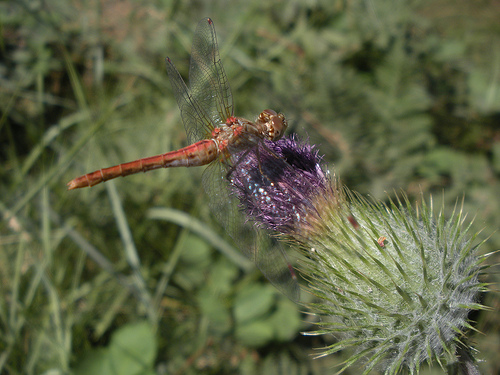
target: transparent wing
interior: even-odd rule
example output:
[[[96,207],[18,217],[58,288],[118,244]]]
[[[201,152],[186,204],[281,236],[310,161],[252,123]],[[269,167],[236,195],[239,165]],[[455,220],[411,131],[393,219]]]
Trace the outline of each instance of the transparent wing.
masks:
[[[227,178],[232,169],[230,162],[222,160],[218,163],[212,163],[205,171],[203,175],[203,185],[209,198],[209,205],[214,215],[234,241],[236,245],[244,255],[254,262],[267,279],[283,293],[295,301],[299,301],[299,287],[294,272],[281,244],[268,231],[258,227],[251,219],[247,218],[234,189]],[[236,155],[232,160],[238,160]]]
[[[207,113],[197,101],[193,95],[189,91],[184,81],[170,59],[167,56],[166,63],[167,73],[178,105],[181,113],[181,117],[186,131],[188,142],[192,144],[203,139],[209,138],[214,127],[215,126],[210,119]]]
[[[190,89],[196,99],[204,109],[214,124],[218,124],[225,123],[227,118],[233,115],[233,104],[231,90],[219,54],[215,30],[213,21],[208,17],[200,21],[194,34],[189,74]]]
[[[189,89],[186,84],[169,58],[166,59],[167,72],[179,107],[189,143],[191,144],[204,139],[210,138],[213,129],[226,122],[227,118],[233,115],[233,105],[230,87],[220,59],[214,26],[212,21],[207,18],[200,21],[194,34],[189,75]]]

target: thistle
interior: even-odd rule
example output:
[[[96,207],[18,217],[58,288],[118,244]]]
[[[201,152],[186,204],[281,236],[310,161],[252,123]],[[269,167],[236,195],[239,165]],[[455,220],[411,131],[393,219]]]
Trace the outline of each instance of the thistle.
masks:
[[[258,226],[269,230],[274,234],[282,236],[294,236],[299,231],[308,226],[308,217],[312,212],[317,213],[313,204],[312,197],[330,190],[330,183],[325,172],[321,169],[318,153],[314,146],[298,142],[294,137],[288,137],[275,142],[265,141],[265,147],[260,148],[256,151],[250,152],[231,174],[231,183],[240,202],[240,207]]]
[[[231,176],[231,182],[240,201],[240,208],[259,226],[295,245],[302,255],[302,260],[298,266],[301,275],[307,282],[306,290],[315,296],[316,301],[305,305],[308,310],[321,318],[318,330],[307,335],[334,335],[339,341],[323,350],[322,355],[328,355],[344,349],[351,349],[354,353],[344,364],[340,372],[357,362],[363,362],[366,374],[375,367],[390,375],[405,370],[417,374],[423,362],[438,362],[443,368],[458,364],[472,369],[468,373],[474,373],[473,350],[466,342],[466,331],[473,328],[467,319],[470,310],[485,309],[478,301],[478,295],[486,290],[486,285],[479,282],[478,277],[484,257],[477,256],[478,245],[473,245],[477,234],[470,234],[470,226],[464,227],[465,216],[461,206],[456,208],[450,219],[445,220],[442,208],[436,217],[431,206],[423,200],[415,210],[405,196],[387,204],[368,200],[350,191],[328,176],[321,166],[321,159],[314,147],[291,138],[266,143],[266,150],[249,154]]]

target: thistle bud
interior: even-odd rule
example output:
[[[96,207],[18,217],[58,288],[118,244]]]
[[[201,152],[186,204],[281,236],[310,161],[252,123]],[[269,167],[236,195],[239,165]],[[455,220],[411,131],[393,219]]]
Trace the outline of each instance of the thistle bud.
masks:
[[[375,367],[390,375],[405,370],[416,374],[422,363],[436,361],[443,366],[471,358],[473,349],[465,343],[465,331],[471,327],[467,317],[470,311],[485,308],[478,301],[478,295],[487,288],[477,280],[484,257],[479,257],[474,242],[476,235],[469,232],[470,226],[464,227],[465,216],[460,206],[456,208],[450,219],[445,220],[442,208],[436,216],[424,200],[414,209],[405,195],[387,204],[368,200],[344,188],[321,168],[321,159],[314,147],[288,137],[276,142],[268,142],[265,149],[248,155],[231,177],[242,208],[257,225],[296,244],[295,251],[301,251],[303,260],[298,266],[301,275],[307,282],[306,289],[317,298],[314,303],[304,305],[311,313],[320,316],[319,329],[309,335],[333,335],[339,340],[324,350],[322,356],[351,348],[353,352],[341,371],[359,361],[364,363],[366,374]]]

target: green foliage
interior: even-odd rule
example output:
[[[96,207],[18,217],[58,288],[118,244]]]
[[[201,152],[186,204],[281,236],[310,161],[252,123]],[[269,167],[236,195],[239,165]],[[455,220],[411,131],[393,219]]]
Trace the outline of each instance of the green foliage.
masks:
[[[282,297],[277,301],[275,301],[275,291],[268,285],[251,285],[241,291],[234,301],[234,307],[233,312],[235,321],[236,329],[235,333],[237,338],[246,345],[253,347],[262,346],[273,341],[285,341],[293,339],[293,338],[301,327],[300,317],[298,313],[291,313],[296,312],[296,308],[292,302]]]
[[[113,164],[163,152],[185,145],[185,135],[164,67],[167,54],[187,78],[193,30],[201,17],[211,16],[215,21],[223,63],[230,81],[238,115],[253,119],[264,107],[283,111],[290,120],[290,131],[307,134],[325,155],[325,160],[351,189],[382,199],[387,191],[403,188],[412,199],[421,192],[435,192],[449,208],[465,193],[464,211],[477,216],[475,229],[484,228],[484,237],[494,233],[483,250],[499,249],[500,245],[500,204],[498,199],[500,168],[498,123],[500,98],[498,7],[487,1],[479,5],[466,1],[334,1],[328,0],[267,2],[253,1],[118,1],[13,0],[0,2],[0,214],[0,372],[35,374],[51,371],[66,373],[77,367],[88,352],[107,357],[117,334],[134,322],[148,320],[157,341],[156,357],[147,369],[172,373],[280,373],[325,373],[342,360],[336,357],[310,362],[310,349],[326,344],[298,339],[298,310],[263,283],[259,273],[225,240],[223,231],[210,215],[200,183],[202,169],[166,170],[131,177],[83,191],[66,191],[65,183],[80,174]],[[491,353],[484,366],[491,373],[498,369],[498,318],[482,311],[477,329],[488,331],[488,338],[477,336],[480,352]],[[261,307],[241,321],[242,306]],[[151,206],[173,211],[152,212]]]
[[[124,325],[113,333],[109,345],[103,348],[96,348],[89,351],[85,354],[84,358],[80,359],[75,366],[74,371],[76,375],[108,374],[131,375],[148,375],[155,374],[153,367],[157,349],[155,333],[148,322],[139,322],[137,323]]]

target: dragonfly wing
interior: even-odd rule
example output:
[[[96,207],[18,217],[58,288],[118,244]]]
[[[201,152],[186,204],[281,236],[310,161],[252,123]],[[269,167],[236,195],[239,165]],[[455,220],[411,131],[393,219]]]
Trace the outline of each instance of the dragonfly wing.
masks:
[[[196,99],[190,92],[180,74],[168,57],[167,56],[166,63],[167,73],[178,105],[180,110],[183,123],[187,134],[187,138],[190,144],[200,141],[200,140],[210,138],[214,125],[207,113]]]
[[[270,282],[291,299],[295,301],[299,301],[299,287],[293,270],[280,243],[267,231],[257,226],[251,219],[245,216],[245,211],[241,206],[236,192],[227,177],[231,167],[223,162],[217,163],[212,163],[205,171],[203,175],[203,185],[208,196],[211,210],[216,218],[231,237],[241,252],[253,262]]]
[[[272,284],[284,294],[292,300],[298,302],[300,298],[300,291],[296,276],[289,259],[286,255],[284,245],[266,231],[262,230],[257,230],[253,248],[248,249],[255,263],[260,270]]]
[[[189,81],[191,93],[198,103],[202,107],[214,124],[222,124],[226,122],[227,118],[233,116],[233,101],[230,87],[220,58],[214,25],[212,19],[206,18],[200,21],[194,34],[189,74]]]

